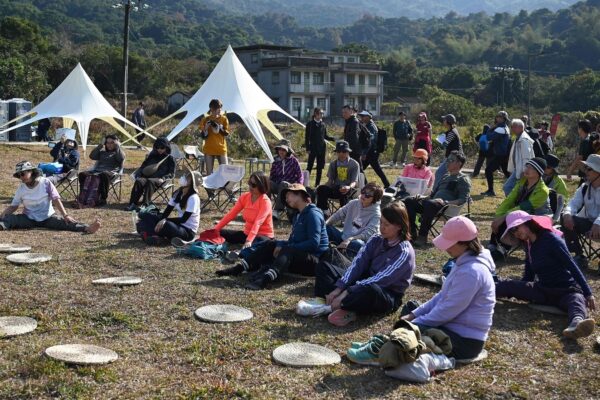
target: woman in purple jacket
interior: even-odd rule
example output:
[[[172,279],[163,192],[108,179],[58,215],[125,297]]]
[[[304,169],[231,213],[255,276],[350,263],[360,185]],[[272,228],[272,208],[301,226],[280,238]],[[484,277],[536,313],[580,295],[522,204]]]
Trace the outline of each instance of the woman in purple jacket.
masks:
[[[354,259],[350,267],[346,270],[327,262],[320,262],[316,269],[315,296],[321,298],[325,298],[332,311],[327,319],[334,325],[343,326],[356,319],[356,314],[390,313],[401,305],[403,294],[410,284],[416,266],[414,251],[410,243],[408,216],[405,206],[400,202],[393,202],[381,210],[380,235],[375,235],[363,246]]]
[[[412,322],[419,326],[421,331],[434,327],[440,329],[450,337],[453,349],[450,356],[460,359],[470,359],[476,357],[482,351],[490,329],[496,300],[493,276],[495,265],[489,251],[483,248],[477,237],[478,232],[474,223],[466,217],[459,216],[451,219],[445,224],[440,235],[432,243],[439,249],[447,252],[452,258],[456,258],[456,263],[444,282],[441,291],[428,301],[401,318]]]
[[[304,184],[302,170],[298,160],[295,156],[289,140],[283,139],[276,144],[275,148],[277,155],[271,167],[270,176],[270,182],[271,194],[276,196],[273,215],[273,218],[279,219],[279,212],[285,210],[285,199],[280,196],[281,192],[292,184],[297,183]]]

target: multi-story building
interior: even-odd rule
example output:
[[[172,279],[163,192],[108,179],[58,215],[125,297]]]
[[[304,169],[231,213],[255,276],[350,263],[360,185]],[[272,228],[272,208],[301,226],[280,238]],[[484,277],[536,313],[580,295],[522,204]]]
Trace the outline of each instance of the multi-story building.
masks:
[[[302,120],[308,120],[314,107],[319,107],[325,110],[325,115],[332,116],[341,115],[341,107],[346,104],[354,105],[357,109],[367,109],[374,115],[379,115],[383,98],[383,73],[380,64],[364,63],[358,54],[310,51],[297,47],[266,45],[254,45],[235,48],[236,54],[249,73],[267,95],[292,115]]]

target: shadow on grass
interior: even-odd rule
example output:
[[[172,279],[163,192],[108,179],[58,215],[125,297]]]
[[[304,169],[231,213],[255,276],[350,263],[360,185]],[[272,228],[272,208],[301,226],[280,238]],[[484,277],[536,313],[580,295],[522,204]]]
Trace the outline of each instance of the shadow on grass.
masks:
[[[351,370],[361,372],[358,374],[333,375],[329,374],[324,376],[319,382],[315,384],[315,392],[322,394],[334,391],[340,391],[344,393],[343,397],[348,398],[377,399],[384,397],[388,394],[393,392],[400,387],[412,385],[412,383],[386,377],[382,369],[374,367],[364,366],[351,363],[344,357],[342,362],[348,365]],[[374,381],[378,384],[373,385]]]

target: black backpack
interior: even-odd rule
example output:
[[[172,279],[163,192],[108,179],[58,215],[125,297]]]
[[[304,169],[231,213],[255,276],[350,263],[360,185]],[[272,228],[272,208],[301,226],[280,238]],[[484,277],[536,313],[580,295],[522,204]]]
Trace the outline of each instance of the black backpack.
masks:
[[[386,150],[388,142],[387,131],[384,129],[378,129],[378,134],[377,138],[376,149],[378,153],[382,153]]]
[[[542,140],[538,138],[534,140],[533,147],[535,157],[539,157],[543,158],[549,153],[550,149],[547,143]]]

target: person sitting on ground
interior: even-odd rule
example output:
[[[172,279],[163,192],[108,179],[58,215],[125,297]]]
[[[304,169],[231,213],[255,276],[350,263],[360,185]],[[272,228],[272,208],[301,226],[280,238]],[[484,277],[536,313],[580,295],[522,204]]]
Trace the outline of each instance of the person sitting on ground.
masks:
[[[557,171],[560,161],[558,157],[552,154],[548,154],[543,158],[546,160],[547,166],[544,172],[543,181],[550,190],[549,199],[550,203],[550,207],[553,213],[553,221],[558,222],[564,208],[565,202],[569,196],[565,183],[559,175]]]
[[[427,166],[428,158],[428,154],[426,150],[422,149],[417,149],[413,155],[413,163],[405,166],[402,172],[402,177],[406,177],[416,179],[428,180],[427,187],[432,188],[434,181],[434,175],[430,168]]]
[[[281,195],[285,198],[288,206],[299,211],[294,221],[290,235],[288,240],[271,240],[259,243],[247,249],[240,253],[241,262],[232,267],[217,272],[218,275],[238,275],[245,271],[257,271],[253,278],[245,287],[251,290],[259,290],[264,288],[268,283],[276,280],[283,273],[288,272],[309,276],[315,276],[315,268],[321,255],[328,249],[329,245],[323,214],[311,201],[310,196],[305,187],[299,184],[293,184],[282,191]]]
[[[580,140],[577,156],[567,170],[567,180],[571,181],[573,173],[577,173],[580,178],[580,185],[583,184],[587,174],[581,168],[581,162],[588,159],[589,155],[593,153],[591,134],[593,130],[593,125],[589,120],[583,119],[578,122],[578,133]]]
[[[507,197],[516,184],[517,181],[522,178],[527,161],[535,157],[534,148],[534,141],[525,130],[525,125],[523,121],[519,119],[513,119],[511,123],[511,132],[515,134],[516,136],[509,153],[508,170],[511,174],[503,186],[503,191]]]
[[[428,154],[432,154],[432,126],[428,119],[427,115],[424,111],[418,114],[418,119],[416,125],[416,134],[413,145],[413,153],[419,149],[427,150]],[[429,166],[431,161],[429,158],[426,165]]]
[[[270,193],[276,196],[275,205],[272,218],[279,219],[279,213],[285,210],[284,200],[280,195],[282,190],[286,188],[291,184],[298,183],[302,185],[304,180],[301,167],[298,160],[295,156],[290,141],[286,139],[283,139],[274,146],[277,154],[271,168],[270,175]]]
[[[520,210],[536,215],[546,215],[551,214],[549,199],[549,190],[542,177],[547,166],[546,161],[542,158],[536,157],[526,162],[522,177],[510,193],[501,203],[496,210],[495,217],[491,225],[492,233],[488,247],[495,261],[503,261],[510,248],[506,248],[500,241],[500,238],[504,233],[506,229],[506,215],[513,211]]]
[[[99,193],[99,198],[96,205],[101,206],[105,204],[107,199],[110,181],[118,174],[123,167],[125,159],[125,154],[120,145],[119,140],[115,134],[109,134],[104,138],[103,142],[91,151],[89,157],[96,162],[91,170],[80,172],[78,176],[80,188],[80,193],[83,192],[86,179],[91,175],[99,176],[100,182],[98,189]]]
[[[586,235],[593,240],[600,240],[600,155],[592,154],[583,163],[585,167],[586,175],[586,182],[581,186],[577,190],[572,198],[564,209],[561,223],[565,238],[569,251],[575,254],[574,258],[581,269],[587,268],[588,262],[587,258],[584,256],[582,247],[578,239],[578,235]]]
[[[96,219],[94,223],[88,225],[77,221],[67,213],[61,201],[60,196],[52,182],[48,179],[42,176],[42,171],[34,166],[28,160],[17,163],[13,176],[21,181],[10,206],[5,209],[0,215],[0,230],[23,229],[43,228],[53,230],[60,230],[90,233],[95,233],[101,226],[101,219]],[[24,209],[22,214],[14,214],[22,204]],[[58,209],[63,218],[56,215],[54,207]]]
[[[416,247],[424,247],[427,243],[427,237],[433,221],[442,208],[449,204],[452,205],[461,206],[467,202],[469,198],[471,187],[471,183],[467,175],[461,172],[461,170],[466,160],[463,154],[457,151],[453,151],[447,158],[447,164],[448,172],[440,181],[436,181],[429,197],[417,196],[408,197],[403,200],[406,205],[409,218],[411,233],[411,237],[415,237],[413,245]],[[417,231],[416,218],[417,214],[421,214],[421,219],[417,238]]]
[[[525,261],[525,270],[521,280],[502,280],[496,284],[496,297],[501,298],[514,298],[540,304],[556,306],[563,310],[568,312],[569,326],[562,332],[565,337],[575,339],[591,335],[594,331],[595,321],[589,317],[589,311],[595,311],[595,300],[591,290],[585,278],[577,265],[569,253],[565,243],[561,237],[562,233],[553,228],[551,219],[545,216],[533,216],[523,211],[513,211],[506,218],[507,228],[501,240],[509,245],[515,245],[520,242],[526,254]]]
[[[219,233],[229,244],[242,244],[244,249],[251,247],[254,244],[273,239],[274,235],[272,213],[272,204],[268,196],[269,190],[269,179],[263,171],[255,171],[250,176],[248,180],[249,191],[241,195],[231,210],[217,223],[213,229]],[[235,219],[241,212],[245,223],[243,230],[224,229],[228,223]]]
[[[356,319],[356,314],[383,314],[393,312],[401,305],[403,296],[410,284],[416,265],[414,251],[409,241],[410,237],[407,212],[405,206],[400,202],[392,202],[381,210],[380,234],[374,235],[359,252],[347,270],[327,262],[320,262],[316,267],[315,296],[326,300],[326,304],[331,306],[332,313],[327,318],[335,326],[344,326]]]
[[[212,99],[209,103],[209,110],[208,114],[204,115],[200,121],[199,128],[201,136],[204,140],[202,152],[204,153],[206,169],[208,175],[212,174],[214,169],[214,162],[217,158],[219,165],[228,164],[227,151],[227,143],[226,138],[229,134],[229,122],[227,116],[222,111],[223,103],[217,99]]]
[[[316,190],[317,202],[317,207],[321,209],[324,213],[328,213],[328,199],[339,199],[340,206],[344,206],[356,192],[360,167],[359,163],[350,156],[351,150],[347,141],[337,141],[335,151],[338,157],[330,163],[327,174],[328,180],[326,184],[318,186]]]
[[[171,152],[170,144],[167,138],[160,137],[154,143],[153,148],[139,168],[134,172],[135,182],[133,186],[127,210],[130,211],[137,209],[140,197],[143,195],[143,205],[149,205],[152,201],[152,196],[157,189],[166,181],[174,177],[176,168],[176,164]]]
[[[435,180],[438,181],[447,173],[447,159],[453,151],[463,152],[462,148],[462,144],[459,133],[456,127],[457,122],[456,118],[453,114],[449,114],[442,117],[443,126],[445,130],[445,140],[443,144],[445,151],[445,157],[444,159],[435,172]]]
[[[203,178],[199,171],[189,171],[179,179],[180,187],[174,193],[162,214],[157,216],[151,214],[141,213],[139,226],[142,226],[141,232],[143,240],[149,245],[157,245],[162,244],[175,238],[180,238],[183,242],[188,242],[193,240],[198,230],[200,223],[201,201],[199,195],[199,189],[202,185]],[[174,218],[168,218],[174,208],[177,212],[178,216]]]
[[[60,139],[52,149],[50,153],[53,158],[53,162],[56,162],[62,164],[62,172],[58,174],[54,174],[47,177],[55,186],[62,180],[66,178],[72,170],[77,171],[79,167],[80,157],[78,150],[78,142],[74,139],[67,139],[65,135],[62,135]]]
[[[452,344],[452,352],[448,355],[457,359],[471,359],[476,357],[482,352],[492,324],[492,318],[496,301],[496,296],[493,275],[495,271],[495,264],[488,250],[484,249],[479,241],[477,228],[473,222],[466,217],[458,216],[450,219],[443,227],[440,235],[433,240],[434,247],[446,252],[452,257],[456,259],[456,263],[444,281],[441,290],[428,301],[401,317],[417,325],[422,333],[431,328],[438,328],[449,336]]]
[[[350,202],[336,211],[326,222],[329,242],[336,245],[338,249],[342,250],[347,257],[351,259],[355,257],[358,252],[371,237],[379,233],[379,228],[381,215],[380,206],[380,201],[383,195],[382,188],[373,183],[368,183],[361,191],[359,198],[351,200]],[[343,220],[343,231],[338,230],[334,225]]]

